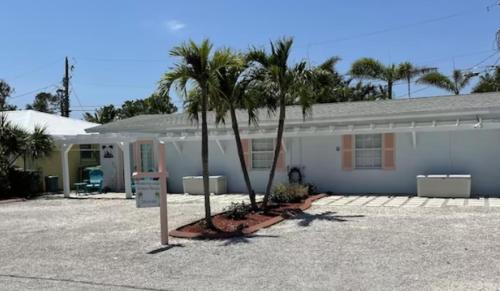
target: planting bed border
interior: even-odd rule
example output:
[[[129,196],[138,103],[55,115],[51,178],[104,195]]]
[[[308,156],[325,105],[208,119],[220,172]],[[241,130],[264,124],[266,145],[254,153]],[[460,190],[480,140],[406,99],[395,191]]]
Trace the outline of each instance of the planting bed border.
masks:
[[[210,234],[211,233],[193,232],[189,232],[180,230],[186,227],[197,223],[203,220],[203,219],[198,220],[179,227],[169,232],[170,236],[179,238],[198,239],[213,239],[233,237],[242,236],[248,235],[254,233],[263,228],[266,228],[278,223],[286,219],[286,218],[281,215],[277,215],[279,216],[272,217],[258,224],[248,227],[244,228],[241,232],[222,232]],[[313,202],[322,198],[329,195],[325,194],[317,194],[307,198],[300,206],[293,209],[298,209],[303,211],[311,207],[312,203]],[[224,212],[213,215],[212,217],[223,214]]]

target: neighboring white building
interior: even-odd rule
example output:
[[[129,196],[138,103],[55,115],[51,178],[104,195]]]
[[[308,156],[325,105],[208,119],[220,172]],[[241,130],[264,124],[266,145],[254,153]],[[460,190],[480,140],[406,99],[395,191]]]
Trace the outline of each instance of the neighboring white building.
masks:
[[[305,181],[315,184],[322,191],[330,191],[338,193],[416,193],[416,176],[420,174],[472,174],[472,193],[486,195],[500,195],[500,93],[475,94],[395,100],[373,101],[314,105],[310,114],[304,120],[301,108],[297,106],[288,106],[283,150],[275,183],[287,181],[287,170],[293,167],[301,168]],[[153,170],[155,163],[154,142],[166,142],[166,162],[169,175],[168,192],[182,192],[182,176],[201,175],[200,128],[183,113],[168,115],[143,115],[88,129],[87,132],[99,133],[103,140],[121,142],[121,147],[131,152],[128,163],[132,169]],[[259,113],[259,126],[248,126],[247,113],[238,112],[241,135],[244,140],[246,159],[255,190],[262,192],[266,185],[277,123],[276,116],[262,109]],[[240,169],[230,122],[218,126],[214,124],[214,113],[209,113],[209,155],[210,175],[226,175],[230,192],[245,192],[245,186]]]
[[[76,119],[30,110],[17,110],[15,111],[7,111],[1,112],[11,124],[15,125],[29,132],[33,132],[36,126],[45,128],[45,132],[51,136],[57,143],[64,136],[88,136],[84,129],[97,126],[98,124]],[[100,161],[99,153],[100,151],[96,145],[84,144],[79,148],[74,146],[71,151],[67,153],[69,179],[71,184],[79,181],[79,172],[83,167],[99,165]],[[27,169],[36,170],[41,172],[42,177],[50,175],[59,177],[59,187],[63,188],[63,174],[60,147],[56,147],[50,156],[34,161],[29,160],[26,162],[21,158],[16,161],[16,166],[21,168],[26,166]]]

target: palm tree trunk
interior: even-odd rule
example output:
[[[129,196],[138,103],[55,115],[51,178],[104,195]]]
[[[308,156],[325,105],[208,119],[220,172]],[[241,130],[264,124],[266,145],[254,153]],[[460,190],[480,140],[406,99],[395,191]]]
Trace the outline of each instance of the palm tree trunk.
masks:
[[[411,81],[411,78],[409,77],[407,77],[408,93],[408,97],[410,100],[411,96],[411,90],[410,86],[412,85],[410,85]]]
[[[282,137],[283,136],[285,117],[286,113],[285,96],[280,97],[280,107],[278,127],[273,162],[270,171],[269,178],[262,206],[265,211],[268,207],[268,203],[273,182],[275,174],[277,163],[281,149]]]
[[[388,99],[392,99],[393,83],[393,81],[391,80],[389,80],[387,86],[388,84]]]
[[[215,228],[212,222],[211,211],[209,185],[208,152],[208,139],[207,116],[207,112],[208,94],[206,84],[203,84],[202,89],[202,100],[201,104],[202,108],[201,112],[202,116],[202,142],[201,146],[202,164],[203,185],[204,189],[204,195],[205,217],[206,223],[208,228]]]
[[[252,188],[247,167],[245,161],[241,140],[239,132],[239,127],[234,107],[231,103],[230,107],[231,121],[236,143],[238,156],[239,158],[241,167],[249,196],[251,204],[252,210],[257,210],[257,207],[255,193]]]

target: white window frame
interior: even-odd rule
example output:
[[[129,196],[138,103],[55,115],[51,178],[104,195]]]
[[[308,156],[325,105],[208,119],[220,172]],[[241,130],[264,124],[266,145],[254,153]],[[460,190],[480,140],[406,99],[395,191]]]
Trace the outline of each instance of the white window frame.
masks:
[[[149,142],[139,143],[140,166],[142,172],[154,172],[155,170],[155,165],[154,148],[154,144]],[[143,151],[143,146],[146,145],[149,147],[149,151]],[[144,158],[143,154],[148,156],[148,160],[144,159]],[[151,166],[151,168],[145,170],[145,166]],[[148,164],[151,163],[150,165]]]
[[[250,167],[252,170],[261,171],[266,171],[270,169],[271,169],[273,160],[274,158],[274,150],[276,145],[275,143],[275,139],[271,138],[258,138],[254,139],[251,139],[249,149],[250,147],[250,155],[249,159],[251,164]],[[269,167],[254,167],[254,163],[253,154],[255,153],[269,153],[271,154],[270,163]],[[272,140],[272,150],[266,151],[258,150],[260,151],[254,151],[253,146],[253,141],[256,140]]]
[[[366,170],[381,169],[383,168],[383,163],[384,155],[383,151],[384,147],[384,141],[383,134],[357,134],[359,135],[354,135],[354,144],[353,151],[354,165],[354,169]],[[379,165],[367,166],[358,166],[358,158],[357,160],[358,151],[374,151],[377,150],[380,154],[380,163]],[[362,148],[358,149],[357,146],[357,137],[360,136],[373,136],[375,135],[379,135],[380,137],[380,148],[378,147],[366,148]]]
[[[99,148],[97,149],[93,148],[93,145],[91,144],[80,144],[79,146],[79,150],[80,154],[79,154],[81,162],[82,161],[92,161],[97,160],[97,156],[99,155]],[[91,156],[87,157],[82,156],[82,153],[87,153]]]

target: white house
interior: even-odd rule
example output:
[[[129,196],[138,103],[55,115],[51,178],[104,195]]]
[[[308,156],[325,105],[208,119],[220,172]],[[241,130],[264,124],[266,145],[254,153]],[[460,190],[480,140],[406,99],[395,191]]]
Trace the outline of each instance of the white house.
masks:
[[[416,176],[420,174],[472,174],[472,193],[483,195],[500,195],[500,93],[492,93],[434,97],[397,100],[371,101],[314,105],[310,114],[304,120],[300,106],[288,106],[284,139],[284,149],[281,155],[275,183],[287,181],[287,170],[293,167],[301,168],[305,181],[315,184],[321,191],[331,191],[337,193],[385,193],[404,194],[416,192]],[[182,192],[182,176],[201,175],[200,128],[183,113],[168,115],[143,115],[88,129],[87,132],[98,133],[103,139],[121,142],[121,147],[125,149],[125,171],[139,170],[146,172],[154,168],[155,163],[154,142],[166,143],[166,162],[168,174],[168,193]],[[272,157],[272,151],[277,123],[276,116],[262,109],[259,114],[259,126],[248,126],[246,112],[238,112],[247,163],[254,187],[259,192],[264,190]],[[244,192],[245,186],[240,169],[231,127],[229,123],[218,125],[214,124],[214,114],[209,114],[209,162],[211,175],[224,175],[227,179],[229,192]]]

